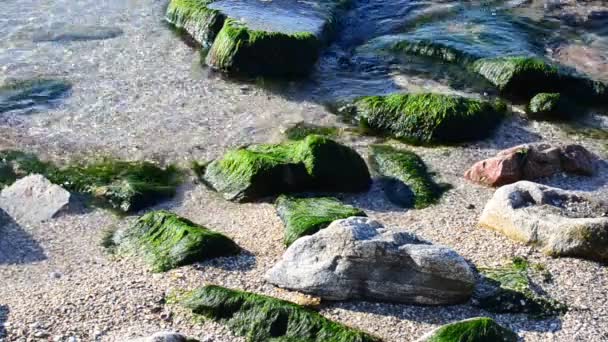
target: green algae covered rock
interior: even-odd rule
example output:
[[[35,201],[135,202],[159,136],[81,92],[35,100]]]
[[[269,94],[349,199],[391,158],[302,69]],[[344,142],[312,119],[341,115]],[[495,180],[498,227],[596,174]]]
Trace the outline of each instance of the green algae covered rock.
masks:
[[[413,152],[404,150],[399,150],[390,146],[376,145],[371,146],[371,164],[378,173],[390,181],[385,181],[384,187],[384,191],[391,202],[404,207],[413,207],[417,209],[424,208],[436,203],[448,186],[436,184],[427,170],[426,166],[420,157]]]
[[[210,45],[214,40],[216,36],[223,26],[226,17],[220,11],[207,7],[214,0],[171,0],[167,8],[165,19],[179,29],[185,31],[193,37],[193,39],[203,45]]]
[[[476,59],[474,56],[441,43],[430,40],[412,40],[404,39],[390,45],[389,50],[396,53],[426,57],[443,61],[449,63],[456,63],[465,65]]]
[[[370,96],[357,99],[353,104],[354,115],[364,125],[375,131],[412,143],[421,144],[450,143],[474,140],[487,137],[502,120],[506,109],[505,105],[501,103],[494,104],[487,102],[450,95],[426,93],[418,94],[396,94],[385,96]]]
[[[479,271],[483,278],[473,296],[473,304],[491,312],[502,313],[525,313],[539,318],[562,314],[567,311],[567,307],[563,304],[546,296],[537,293],[530,279],[530,275],[532,271],[531,266],[527,259],[520,257],[515,257],[511,262],[497,268],[480,267]]]
[[[285,233],[284,242],[287,247],[299,238],[306,235],[312,235],[321,229],[326,227],[332,222],[339,219],[344,219],[353,216],[367,216],[362,210],[349,205],[342,204],[338,199],[329,197],[307,198],[296,198],[288,196],[280,196],[276,202],[277,211],[285,226]]]
[[[290,127],[285,131],[285,135],[287,139],[294,140],[301,140],[305,138],[309,135],[314,134],[329,137],[337,137],[340,133],[340,129],[336,127],[329,127],[312,124],[304,122],[300,122]]]
[[[18,80],[10,81],[0,86],[0,113],[18,109],[24,109],[40,105],[48,104],[67,93],[71,88],[71,84],[65,80],[47,79],[30,79],[26,80]]]
[[[365,161],[352,149],[327,138],[316,135],[310,135],[302,140],[270,145],[256,145],[229,151],[222,157],[208,164],[199,174],[204,182],[223,195],[228,200],[244,202],[267,196],[291,192],[314,191],[358,192],[367,190],[372,182]]]
[[[142,161],[125,161],[106,159],[93,163],[84,165],[76,164],[61,168],[49,162],[41,161],[36,155],[19,151],[6,150],[8,151],[0,151],[0,185],[8,185],[18,179],[30,174],[42,174],[53,183],[60,185],[69,191],[89,195],[99,204],[124,212],[130,212],[139,210],[173,196],[181,179],[180,173],[174,165],[163,169],[153,163]]]
[[[119,251],[132,252],[143,255],[144,259],[151,265],[153,272],[163,272],[177,267],[194,263],[217,257],[235,255],[241,250],[230,238],[199,225],[168,211],[161,210],[148,213],[139,218],[134,225],[127,229],[120,238]]]
[[[444,325],[434,330],[417,341],[418,342],[514,342],[518,341],[518,337],[516,333],[509,329],[503,327],[492,319],[487,317],[477,317]]]
[[[583,113],[583,109],[579,108],[573,103],[569,101],[559,93],[541,93],[536,95],[531,99],[526,111],[528,117],[537,120],[561,120],[571,118]]]
[[[236,335],[244,336],[247,342],[281,341],[320,342],[373,342],[380,341],[380,339],[360,331],[329,320],[316,312],[293,303],[266,296],[209,285],[195,290],[186,297],[182,302],[185,307],[192,310],[196,314],[202,315],[224,324]]]

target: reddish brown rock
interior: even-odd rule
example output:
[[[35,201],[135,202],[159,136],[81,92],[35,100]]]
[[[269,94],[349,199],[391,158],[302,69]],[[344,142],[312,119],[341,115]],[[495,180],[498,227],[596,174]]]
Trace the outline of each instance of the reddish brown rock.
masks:
[[[559,172],[565,172],[591,176],[594,172],[594,165],[596,158],[593,154],[580,145],[553,145],[540,143],[520,145],[501,151],[494,157],[475,163],[464,175],[467,180],[476,183],[496,187],[513,183],[520,180],[532,180],[543,177],[547,177]]]

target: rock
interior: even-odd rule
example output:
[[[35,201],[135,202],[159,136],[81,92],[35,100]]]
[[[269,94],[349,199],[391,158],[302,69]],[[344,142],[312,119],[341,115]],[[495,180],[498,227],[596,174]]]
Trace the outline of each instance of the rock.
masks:
[[[532,180],[544,177],[548,177],[563,171],[569,173],[590,176],[594,174],[597,157],[580,145],[552,145],[543,143],[520,145],[501,151],[494,157],[476,163],[464,173],[464,177],[471,182],[495,187],[513,183],[522,180]]]
[[[521,181],[516,183],[499,188],[490,201],[486,204],[479,221],[480,226],[497,231],[513,239],[541,247],[544,253],[554,256],[569,256],[601,261],[608,261],[608,204],[602,202],[587,195],[581,194],[526,181]]]
[[[148,337],[131,340],[129,342],[197,342],[197,340],[189,338],[184,335],[178,333],[172,332],[158,332]]]
[[[540,269],[539,265],[531,265],[529,261],[521,257],[516,257],[510,262],[498,267],[478,267],[481,278],[477,285],[472,298],[472,304],[487,311],[495,313],[524,313],[537,318],[544,318],[562,314],[567,311],[567,306],[549,297],[538,290],[538,286],[532,283],[530,276],[534,269]]]
[[[54,23],[48,27],[37,31],[33,35],[32,42],[61,42],[80,41],[101,40],[114,38],[123,34],[123,32],[120,28],[104,26],[79,25],[75,25],[63,23]]]
[[[518,338],[517,334],[511,330],[503,327],[491,318],[487,317],[476,317],[444,325],[430,332],[415,342],[464,342],[517,342]]]
[[[558,93],[541,93],[536,95],[531,99],[526,111],[528,117],[537,120],[562,120],[571,118],[583,113],[583,109],[579,109]]]
[[[366,216],[366,214],[361,210],[352,206],[342,204],[338,199],[329,197],[307,198],[297,198],[285,196],[280,196],[276,202],[277,212],[285,226],[285,232],[284,243],[288,246],[302,236],[311,235],[326,227],[335,220],[347,218],[353,216]]]
[[[194,314],[199,314],[224,324],[236,335],[247,337],[247,341],[255,342],[272,341],[328,341],[379,342],[380,339],[363,332],[329,320],[315,311],[305,308],[293,303],[266,296],[209,285],[193,291],[182,303],[186,308],[191,309]]]
[[[372,145],[371,150],[370,163],[373,167],[382,177],[390,179],[390,181],[383,181],[383,190],[391,202],[400,206],[408,208],[413,207],[419,209],[427,207],[437,202],[447,187],[436,184],[429,173],[425,164],[419,156],[410,151],[396,149],[389,146],[377,145]]]
[[[495,104],[457,96],[427,93],[419,94],[396,94],[385,96],[370,96],[359,98],[347,107],[360,123],[374,131],[391,136],[410,143],[421,144],[449,143],[475,140],[487,137],[502,120],[506,107],[502,104]]]
[[[240,248],[229,238],[221,234],[194,223],[171,212],[161,210],[148,213],[139,218],[133,225],[122,232],[117,233],[115,237],[118,247],[118,252],[122,254],[141,254],[151,266],[154,272],[163,272],[177,267],[194,263],[217,257],[234,255],[240,253]]]
[[[304,122],[300,122],[290,127],[285,131],[285,135],[288,139],[293,140],[301,140],[305,138],[309,135],[314,134],[323,136],[331,138],[337,137],[340,133],[340,129],[336,127],[321,126]]]
[[[30,223],[36,223],[46,221],[51,219],[69,206],[70,198],[70,193],[61,187],[52,183],[41,175],[31,175],[17,181],[10,186],[2,190],[0,194],[0,208],[4,209],[7,213],[17,221],[22,221]]]
[[[226,72],[276,76],[300,75],[309,71],[316,61],[321,48],[328,39],[338,10],[344,2],[337,0],[304,2],[292,0],[279,2],[273,1],[208,0],[204,1],[184,0],[172,0],[167,10],[166,19],[177,27],[185,30],[193,36],[197,41],[212,45],[205,61],[209,66]]]
[[[472,293],[475,281],[474,276],[465,260],[453,251],[445,247],[435,246],[420,240],[410,233],[394,233],[384,228],[376,221],[362,217],[352,217],[347,219],[335,221],[328,227],[313,235],[300,238],[289,247],[279,262],[266,275],[267,280],[274,285],[331,300],[366,299],[405,303],[436,305],[460,303],[467,300]]]
[[[358,192],[367,190],[371,183],[369,172],[363,159],[352,149],[324,137],[316,135],[310,135],[300,141],[294,141],[273,145],[255,145],[230,151],[221,158],[212,162],[203,169],[199,168],[198,172],[204,182],[223,195],[228,200],[243,202],[267,196],[285,193],[308,191]]]
[[[65,80],[43,79],[30,79],[28,80],[12,80],[0,86],[0,113],[21,109],[30,109],[37,106],[48,105],[53,103],[53,101],[68,93],[71,88],[71,84]]]

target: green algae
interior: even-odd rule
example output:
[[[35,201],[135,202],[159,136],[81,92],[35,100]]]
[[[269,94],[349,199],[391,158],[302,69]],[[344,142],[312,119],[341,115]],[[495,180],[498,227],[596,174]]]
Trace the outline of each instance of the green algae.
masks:
[[[195,314],[202,315],[226,325],[236,335],[243,336],[248,342],[277,341],[322,342],[328,341],[337,342],[371,342],[380,341],[380,339],[363,332],[329,320],[316,312],[293,303],[266,296],[209,285],[193,291],[182,303]]]
[[[321,44],[319,40],[313,33],[301,32],[290,34],[279,32],[269,32],[249,29],[245,25],[234,19],[227,19],[219,33],[206,58],[207,64],[217,69],[230,73],[260,75],[265,76],[299,76],[307,73],[317,60]]]
[[[403,40],[393,44],[390,48],[390,51],[403,54],[430,58],[440,60],[447,63],[454,63],[466,65],[477,59],[475,57],[446,45],[428,40]]]
[[[500,267],[492,268],[483,267],[478,269],[485,278],[487,288],[482,291],[484,293],[474,295],[475,301],[478,306],[490,312],[503,313],[524,313],[534,317],[540,318],[562,314],[567,311],[567,306],[544,295],[540,295],[535,289],[530,279],[530,275],[535,269],[526,258],[519,257],[514,257],[511,262]],[[545,279],[546,274],[542,274]]]
[[[382,176],[397,180],[402,183],[412,191],[413,198],[403,198],[403,196],[394,195],[394,186],[386,188],[385,192],[393,203],[406,207],[413,207],[417,209],[421,209],[437,203],[439,199],[450,186],[435,183],[425,164],[421,158],[413,152],[405,150],[399,150],[390,146],[380,145],[373,145],[371,148],[371,154],[370,158],[372,167]]]
[[[300,141],[290,141],[280,144],[269,144],[256,145],[229,151],[205,167],[202,180],[229,200],[244,202],[267,196],[292,192],[317,191],[357,192],[367,190],[372,182],[364,160],[352,149],[327,138],[316,135],[310,135]]]
[[[342,204],[338,199],[329,197],[305,198],[296,198],[282,195],[278,198],[275,204],[279,215],[285,226],[284,242],[286,246],[290,245],[300,237],[313,234],[326,227],[332,222],[339,219],[344,219],[353,216],[367,216],[362,210],[349,205]]]
[[[444,325],[433,332],[429,337],[424,339],[425,342],[514,342],[518,341],[518,337],[516,333],[509,329],[503,327],[489,317],[477,317]]]
[[[15,180],[31,174],[42,174],[53,183],[60,185],[69,191],[85,194],[91,196],[96,204],[109,207],[122,212],[132,212],[157,203],[174,195],[177,186],[181,180],[181,175],[175,166],[169,166],[164,169],[152,163],[144,161],[124,161],[109,159],[105,159],[85,165],[75,164],[60,168],[49,162],[42,161],[34,154],[11,150],[0,151],[0,185],[11,185]]]
[[[125,233],[121,238],[120,249],[126,251],[136,250],[136,253],[141,253],[146,261],[150,264],[154,272],[163,272],[177,267],[194,263],[217,257],[235,255],[241,250],[231,239],[221,234],[199,225],[168,211],[160,210],[148,213],[140,217]]]
[[[569,101],[559,93],[539,93],[532,98],[526,109],[527,116],[536,120],[566,120],[577,116],[581,116],[585,113],[584,109],[578,107],[573,103]]]
[[[396,94],[385,96],[368,96],[357,99],[353,104],[356,118],[364,125],[375,131],[386,134],[409,143],[422,144],[453,143],[474,140],[487,137],[502,120],[506,109],[505,105],[501,103],[494,104],[487,102],[457,96],[427,93],[418,94]]]
[[[191,36],[199,43],[205,45],[209,45],[212,43],[224,24],[225,16],[217,10],[206,7],[214,0],[171,0],[166,10],[165,20],[173,25],[177,28],[186,32]]]
[[[285,135],[288,139],[293,140],[301,140],[305,138],[309,135],[319,135],[332,138],[338,136],[340,132],[339,128],[335,127],[330,127],[317,125],[304,122],[300,122],[288,128],[285,132]]]
[[[71,85],[68,81],[53,79],[29,79],[27,80],[18,80],[10,81],[0,87],[0,113],[18,109],[24,109],[40,105],[47,104],[56,99],[66,94],[71,89]]]

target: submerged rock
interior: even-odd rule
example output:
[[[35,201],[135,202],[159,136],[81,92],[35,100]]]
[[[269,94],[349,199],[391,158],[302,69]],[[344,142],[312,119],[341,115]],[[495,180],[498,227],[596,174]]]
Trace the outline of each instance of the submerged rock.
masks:
[[[312,134],[324,136],[332,138],[338,136],[340,132],[340,129],[336,127],[321,126],[304,122],[300,122],[290,127],[285,131],[285,135],[288,139],[293,140],[301,140]]]
[[[52,183],[41,175],[32,175],[22,178],[0,192],[0,208],[4,209],[9,215],[19,222],[24,221],[30,223],[36,223],[46,221],[51,219],[69,206],[70,198],[70,193],[61,187]]]
[[[517,257],[510,262],[499,267],[480,267],[479,271],[482,277],[475,290],[472,301],[474,305],[490,312],[499,313],[524,313],[534,317],[540,318],[558,315],[566,312],[567,308],[565,305],[544,295],[539,293],[533,285],[530,279],[530,264],[525,258]]]
[[[520,180],[532,180],[543,177],[547,177],[562,171],[570,173],[590,176],[594,174],[596,157],[582,146],[574,144],[566,145],[552,145],[543,143],[520,145],[501,151],[494,157],[475,163],[470,169],[465,172],[464,177],[468,180],[476,183],[495,187],[516,182]]]
[[[572,103],[563,97],[558,93],[541,93],[536,95],[531,99],[526,111],[528,117],[538,120],[553,120],[568,119],[580,115],[583,110],[578,108]]]
[[[338,199],[329,197],[305,198],[297,198],[286,196],[280,196],[276,202],[277,212],[285,226],[285,232],[284,243],[288,246],[302,236],[311,235],[326,227],[335,220],[347,218],[353,216],[367,216],[362,210],[349,205],[342,204]]]
[[[32,107],[51,104],[55,100],[66,94],[71,88],[71,84],[65,80],[42,79],[31,79],[29,80],[13,80],[0,86],[0,113],[7,112],[13,110],[30,108]]]
[[[517,342],[518,338],[517,334],[511,330],[503,327],[491,318],[487,317],[477,317],[451,323],[442,326],[430,332],[415,342],[506,342]]]
[[[241,250],[230,238],[194,223],[173,213],[161,210],[148,213],[141,217],[130,227],[116,236],[119,252],[127,254],[136,254],[140,252],[155,272],[163,272],[174,268],[217,257],[235,255]]]
[[[322,191],[355,192],[367,190],[371,183],[369,172],[363,159],[352,149],[324,137],[316,135],[310,135],[300,141],[292,141],[281,144],[271,145],[255,145],[227,152],[223,157],[210,163],[201,172],[201,179],[217,191],[222,193],[226,199],[239,202],[249,201],[266,196],[292,192],[311,191]]]
[[[338,341],[361,342],[379,342],[380,339],[363,332],[329,320],[316,312],[293,303],[266,296],[209,285],[194,291],[181,302],[195,314],[199,314],[224,324],[236,335],[245,336],[245,340],[249,342],[278,341]]]
[[[608,204],[586,195],[546,186],[526,181],[521,181],[516,183],[499,188],[490,201],[486,204],[479,221],[480,226],[497,231],[513,239],[538,246],[547,254],[554,256],[565,256],[576,257],[600,261],[608,261]]]
[[[404,150],[399,150],[389,146],[375,145],[371,147],[371,164],[376,171],[386,179],[383,182],[383,190],[391,202],[400,206],[408,208],[413,207],[419,209],[424,208],[436,203],[446,189],[446,186],[441,186],[435,183],[427,170],[426,166],[420,157],[413,152]]]
[[[267,273],[266,278],[270,283],[285,288],[318,296],[324,299],[335,300],[362,299],[434,305],[452,304],[466,301],[472,293],[475,282],[474,276],[465,260],[455,252],[445,247],[434,246],[418,239],[410,233],[394,233],[384,228],[376,221],[362,217],[352,217],[347,219],[335,221],[328,227],[311,236],[302,237],[293,243],[287,250],[280,261]]]
[[[177,27],[185,30],[201,43],[212,45],[205,62],[210,66],[231,73],[278,76],[299,75],[306,73],[316,62],[320,49],[327,39],[335,20],[336,12],[345,3],[339,0],[302,2],[293,0],[277,2],[273,1],[267,2],[256,0],[205,0],[201,1],[189,0],[172,0],[167,10],[166,19]]]
[[[104,26],[78,25],[74,25],[63,23],[55,23],[46,28],[36,31],[33,35],[32,41],[37,42],[61,42],[80,41],[99,40],[115,38],[123,34],[123,32],[120,28]]]
[[[494,104],[487,102],[451,95],[422,93],[420,94],[396,94],[385,96],[370,96],[357,99],[349,108],[360,122],[371,129],[408,142],[421,144],[444,143],[451,143],[475,140],[489,136],[493,130],[502,120],[506,107],[500,103]]]

